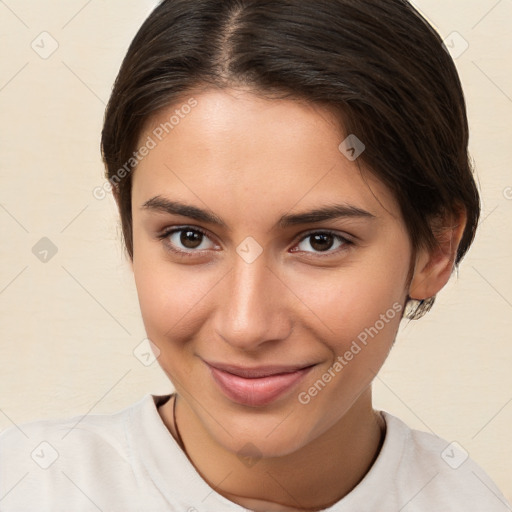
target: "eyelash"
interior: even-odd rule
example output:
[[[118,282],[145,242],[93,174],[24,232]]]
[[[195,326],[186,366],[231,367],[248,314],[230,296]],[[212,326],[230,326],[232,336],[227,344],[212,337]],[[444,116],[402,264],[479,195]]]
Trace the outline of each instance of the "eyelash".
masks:
[[[194,256],[198,254],[203,251],[189,250],[187,251],[176,249],[169,241],[165,240],[175,233],[185,231],[191,231],[199,233],[208,238],[209,238],[208,234],[202,229],[197,227],[189,226],[181,226],[181,227],[165,230],[156,237],[165,243],[166,248],[172,252],[181,256],[188,257]]]
[[[322,234],[330,235],[344,245],[332,251],[330,250],[322,252],[322,251],[314,253],[307,251],[292,251],[295,252],[303,252],[316,258],[328,257],[346,250],[351,246],[355,245],[355,242],[331,230],[314,230],[301,234],[300,236],[294,244],[294,247],[313,235]],[[190,226],[182,226],[168,229],[157,235],[157,238],[165,243],[166,248],[172,252],[181,256],[190,257],[199,254],[204,251],[210,249],[205,249],[197,251],[192,249],[186,251],[177,249],[169,242],[166,243],[166,239],[174,233],[185,231],[191,231],[200,233],[207,238],[210,238],[207,232],[198,227]]]

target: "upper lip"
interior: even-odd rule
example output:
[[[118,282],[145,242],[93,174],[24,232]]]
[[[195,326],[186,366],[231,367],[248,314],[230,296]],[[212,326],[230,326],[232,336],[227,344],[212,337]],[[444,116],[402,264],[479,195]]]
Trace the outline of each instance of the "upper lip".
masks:
[[[247,367],[221,363],[205,361],[207,365],[219,370],[244,378],[259,378],[282,374],[291,373],[311,367],[314,364],[290,365],[269,365],[253,367]]]

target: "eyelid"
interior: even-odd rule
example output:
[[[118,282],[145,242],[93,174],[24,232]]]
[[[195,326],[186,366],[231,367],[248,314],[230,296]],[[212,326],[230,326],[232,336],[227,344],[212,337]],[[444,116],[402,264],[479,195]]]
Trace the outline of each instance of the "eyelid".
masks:
[[[357,237],[350,235],[347,233],[341,233],[335,230],[326,228],[325,229],[317,228],[315,229],[311,229],[305,232],[300,233],[295,239],[295,244],[314,234],[328,234],[333,236],[338,237],[348,243],[355,243]]]
[[[173,226],[169,226],[157,232],[156,236],[159,238],[163,238],[178,231],[184,231],[188,229],[192,231],[196,231],[201,233],[211,238],[208,233],[205,229],[198,226],[188,225],[175,225]]]
[[[342,246],[334,250],[320,251],[316,252],[310,251],[300,251],[296,250],[291,252],[299,252],[311,255],[315,257],[328,257],[348,249],[351,246],[355,245],[355,240],[357,237],[344,233],[340,233],[334,230],[317,228],[300,233],[294,240],[292,249],[309,237],[315,234],[328,234],[336,238],[342,242]],[[189,230],[198,232],[210,240],[215,246],[221,246],[214,239],[207,230],[198,226],[190,225],[176,225],[167,227],[157,233],[157,238],[163,241],[171,235],[177,232]],[[200,254],[206,251],[215,249],[202,249],[198,250],[192,249],[187,250],[177,249],[172,243],[167,243],[168,250],[178,254],[191,256],[195,254]]]
[[[210,240],[215,246],[220,246],[212,237],[207,230],[198,226],[188,225],[176,225],[169,227],[165,228],[157,233],[156,236],[159,240],[165,241],[169,236],[177,232],[184,231],[188,230],[198,232]],[[166,243],[167,247],[172,251],[179,254],[186,255],[200,254],[208,250],[216,250],[214,249],[199,249],[201,250],[189,249],[190,250],[179,249],[175,247],[170,243]]]
[[[312,228],[298,234],[296,238],[298,240],[302,240],[307,237],[311,235],[315,235],[318,233],[325,233],[342,238],[348,242],[355,242],[357,237],[344,232],[337,231],[336,229],[326,228]]]
[[[342,246],[334,250],[320,251],[316,252],[308,251],[302,251],[296,250],[291,252],[299,252],[311,255],[315,257],[324,257],[331,256],[348,249],[351,246],[355,245],[355,237],[344,233],[343,234],[330,229],[323,229],[315,228],[302,233],[295,239],[292,249],[304,240],[315,234],[328,234],[336,238],[342,242]]]

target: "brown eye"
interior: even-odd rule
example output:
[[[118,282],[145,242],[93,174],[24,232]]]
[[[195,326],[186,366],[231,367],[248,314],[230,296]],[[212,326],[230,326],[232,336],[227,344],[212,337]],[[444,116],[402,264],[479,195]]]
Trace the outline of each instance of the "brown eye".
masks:
[[[191,230],[182,230],[180,237],[180,242],[185,248],[190,249],[194,249],[201,245],[202,240],[204,235],[199,232]]]
[[[205,250],[209,250],[216,249],[216,244],[212,242],[208,235],[199,229],[194,229],[190,227],[181,227],[183,228],[172,229],[165,232],[157,237],[163,241],[166,248],[174,252],[192,254]]]
[[[310,235],[310,243],[311,247],[317,251],[325,251],[331,249],[333,245],[334,241],[334,236],[330,234],[325,234],[324,233],[320,234]]]
[[[303,252],[315,255],[316,254],[324,253],[333,254],[348,248],[349,246],[353,245],[353,242],[346,238],[340,235],[326,231],[326,232],[321,231],[306,234],[291,252]]]

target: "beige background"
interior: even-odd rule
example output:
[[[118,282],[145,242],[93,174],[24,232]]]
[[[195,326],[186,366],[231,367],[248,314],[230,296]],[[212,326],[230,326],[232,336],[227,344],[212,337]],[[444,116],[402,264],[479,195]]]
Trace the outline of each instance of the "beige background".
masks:
[[[156,2],[152,0],[87,0],[49,1],[7,0],[0,3],[0,173],[0,223],[2,238],[0,245],[0,430],[29,420],[115,411],[132,403],[147,393],[169,393],[171,386],[156,362],[146,367],[133,353],[144,337],[132,276],[123,255],[114,204],[110,195],[98,201],[92,191],[103,184],[99,139],[104,109],[114,79],[129,42]],[[471,129],[471,151],[475,161],[483,199],[483,215],[477,241],[428,316],[402,327],[397,345],[375,383],[375,405],[403,418],[410,426],[433,432],[450,441],[457,440],[488,472],[508,498],[512,500],[512,342],[512,177],[511,168],[512,102],[511,35],[512,3],[507,0],[422,0],[415,3],[459,54],[468,42],[469,48],[456,59],[467,97]],[[45,236],[57,247],[56,255],[40,253],[33,254],[33,247]]]

